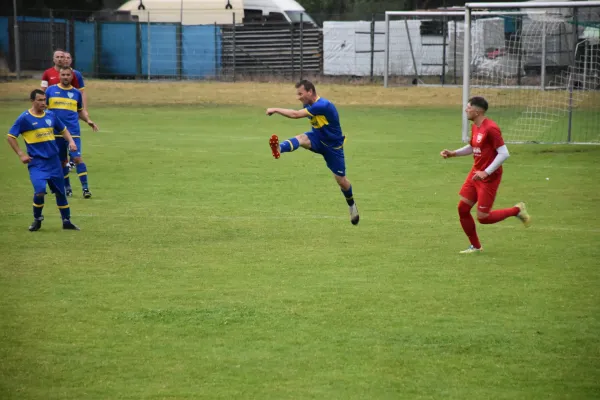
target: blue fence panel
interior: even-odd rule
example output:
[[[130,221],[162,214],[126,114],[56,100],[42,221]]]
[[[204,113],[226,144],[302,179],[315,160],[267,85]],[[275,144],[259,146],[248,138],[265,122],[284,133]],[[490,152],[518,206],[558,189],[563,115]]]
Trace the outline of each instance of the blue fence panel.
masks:
[[[9,21],[8,17],[0,17],[0,50],[4,55],[8,55],[9,49],[9,29],[11,29],[9,26]]]
[[[134,76],[137,72],[137,61],[136,36],[137,24],[133,23],[102,23],[100,29],[101,51],[99,63],[99,74],[124,75]]]
[[[174,76],[178,74],[177,67],[177,48],[176,44],[177,26],[174,24],[151,24],[148,30],[148,24],[143,24],[141,32],[142,50],[142,74],[147,77],[149,70],[151,76]]]
[[[212,25],[201,25],[197,26],[183,26],[182,41],[182,67],[184,76],[190,78],[208,78],[217,76],[221,66],[221,48],[220,35],[216,34],[219,28]]]
[[[96,44],[95,31],[95,24],[93,23],[75,21],[75,29],[74,36],[75,34],[74,46],[75,68],[81,72],[86,74],[90,74],[94,72],[94,61]]]

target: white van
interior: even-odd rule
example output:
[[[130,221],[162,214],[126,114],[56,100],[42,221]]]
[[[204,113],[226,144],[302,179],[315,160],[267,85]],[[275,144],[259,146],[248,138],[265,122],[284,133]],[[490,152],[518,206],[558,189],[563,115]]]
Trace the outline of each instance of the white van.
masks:
[[[128,12],[137,17],[140,22],[171,23],[176,23],[180,22],[184,25],[229,24],[233,23],[234,13],[236,23],[261,22],[277,22],[300,23],[300,21],[316,25],[300,4],[293,0],[130,0],[117,9],[119,13]]]

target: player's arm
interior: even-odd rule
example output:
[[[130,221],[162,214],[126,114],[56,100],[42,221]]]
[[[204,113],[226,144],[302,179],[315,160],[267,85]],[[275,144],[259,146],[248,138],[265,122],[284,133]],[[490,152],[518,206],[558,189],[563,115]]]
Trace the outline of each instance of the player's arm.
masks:
[[[30,162],[31,161],[31,157],[27,154],[25,153],[21,150],[16,137],[9,133],[7,139],[8,142],[10,146],[24,164],[26,164]]]
[[[82,97],[83,109],[87,111],[87,92],[85,89],[85,83],[84,79],[82,75],[79,71],[74,70],[76,76],[79,83],[79,89],[81,93]]]
[[[485,179],[500,167],[504,162],[510,155],[509,151],[502,138],[500,130],[496,128],[491,128],[488,134],[492,144],[496,150],[497,154],[491,164],[482,171],[476,171],[473,180]]]
[[[69,150],[73,151],[77,151],[77,147],[70,133],[62,121],[57,117],[56,118],[54,128],[55,134],[59,134],[68,142],[69,146]]]
[[[306,109],[298,110],[289,109],[275,108],[268,108],[266,112],[267,115],[270,116],[274,114],[279,114],[285,117],[292,119],[297,119],[309,117],[310,113]]]
[[[440,154],[443,158],[447,158],[464,156],[469,155],[473,153],[473,149],[471,145],[469,144],[463,147],[452,151],[450,150],[444,149]]]
[[[31,161],[31,157],[26,153],[23,152],[20,148],[17,141],[17,137],[20,135],[23,130],[21,127],[22,118],[20,116],[8,131],[8,135],[7,140],[10,146],[13,150],[19,157],[21,161],[25,164],[29,163]]]
[[[49,79],[47,75],[47,72],[44,72],[42,76],[41,85],[41,90],[45,92],[48,87],[49,83]]]
[[[97,132],[99,129],[97,125],[90,119],[86,109],[84,108],[79,110],[78,112],[79,118],[80,119],[82,120],[92,128],[94,132]]]

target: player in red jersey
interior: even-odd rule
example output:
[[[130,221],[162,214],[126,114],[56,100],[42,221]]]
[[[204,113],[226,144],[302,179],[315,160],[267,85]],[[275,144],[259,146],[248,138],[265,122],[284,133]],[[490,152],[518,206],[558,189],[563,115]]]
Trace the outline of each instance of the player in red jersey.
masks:
[[[60,83],[60,68],[65,66],[65,56],[63,50],[58,49],[54,52],[53,57],[54,66],[48,69],[43,73],[42,78],[41,85],[41,89],[45,92],[49,86],[55,85]],[[80,88],[80,84],[75,75],[74,76],[71,85],[76,88]]]
[[[488,108],[488,102],[482,97],[473,97],[469,101],[465,111],[469,120],[473,122],[470,143],[462,148],[452,151],[445,149],[439,154],[444,158],[463,156],[473,154],[474,164],[459,193],[460,199],[458,206],[458,211],[461,225],[470,241],[471,247],[459,253],[466,254],[479,252],[483,250],[476,232],[475,222],[471,214],[472,207],[477,203],[477,220],[483,224],[493,224],[514,216],[520,219],[526,227],[530,224],[531,218],[522,202],[513,207],[491,211],[502,176],[502,164],[510,155],[502,137],[500,129],[496,123],[484,115]]]

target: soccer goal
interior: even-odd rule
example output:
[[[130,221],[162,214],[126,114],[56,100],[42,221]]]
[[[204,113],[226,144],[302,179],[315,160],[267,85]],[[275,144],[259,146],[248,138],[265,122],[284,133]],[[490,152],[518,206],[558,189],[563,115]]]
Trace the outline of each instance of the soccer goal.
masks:
[[[501,127],[506,141],[526,143],[600,143],[600,1],[552,2],[532,2],[522,3],[472,3],[466,5],[464,11],[404,12],[386,12],[384,85],[388,87],[409,80],[413,85],[461,85],[463,109],[470,96],[479,95],[486,97],[490,104],[489,115],[497,121]],[[469,125],[463,112],[462,138],[466,141],[469,135]],[[455,96],[455,92],[447,92],[447,96]]]

